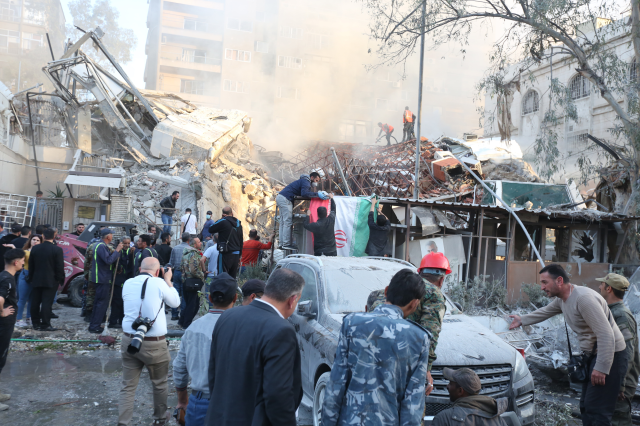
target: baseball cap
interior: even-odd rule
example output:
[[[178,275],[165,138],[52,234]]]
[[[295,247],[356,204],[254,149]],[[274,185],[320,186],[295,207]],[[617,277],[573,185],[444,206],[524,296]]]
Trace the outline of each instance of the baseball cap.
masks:
[[[480,380],[477,374],[472,370],[468,368],[461,368],[456,370],[449,368],[443,368],[443,376],[447,379],[458,384],[462,388],[471,395],[477,395],[482,389]]]
[[[627,291],[630,284],[628,280],[624,276],[617,274],[613,273],[609,273],[603,278],[596,278],[595,281],[603,282],[615,289],[623,291]]]
[[[215,292],[220,292],[226,295],[230,295],[230,293],[235,293],[237,288],[237,284],[236,280],[227,273],[223,271],[223,273],[216,275],[213,279],[210,285],[210,293],[212,294]]]
[[[104,237],[108,235],[114,233],[108,228],[104,228],[100,230],[100,234],[103,238]]]
[[[23,227],[19,224],[15,222],[11,224],[11,232],[13,233],[20,232],[22,228]]]
[[[212,211],[207,211],[206,214],[212,215]]]
[[[257,279],[252,279],[245,282],[242,287],[242,291],[243,297],[247,297],[255,293],[264,293],[265,289],[265,285],[264,281]]]

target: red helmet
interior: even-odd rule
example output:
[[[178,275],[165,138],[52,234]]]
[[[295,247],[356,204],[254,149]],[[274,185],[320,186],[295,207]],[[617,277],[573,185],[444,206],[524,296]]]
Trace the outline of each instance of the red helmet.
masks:
[[[423,257],[417,272],[420,273],[423,268],[437,269],[444,270],[447,275],[451,273],[450,265],[448,260],[443,253],[437,252],[431,252]]]

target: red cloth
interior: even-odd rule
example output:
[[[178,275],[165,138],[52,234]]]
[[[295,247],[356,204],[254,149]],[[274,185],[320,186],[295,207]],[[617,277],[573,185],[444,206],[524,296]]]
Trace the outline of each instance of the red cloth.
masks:
[[[253,265],[257,263],[260,250],[266,249],[270,249],[272,246],[272,242],[264,244],[257,240],[250,239],[244,242],[243,245],[241,264],[242,266]]]
[[[330,200],[323,200],[319,198],[311,199],[309,209],[310,223],[315,223],[318,219],[317,209],[320,207],[325,207],[327,210],[327,214],[329,214],[330,206]],[[311,232],[311,238],[313,243],[313,235]]]

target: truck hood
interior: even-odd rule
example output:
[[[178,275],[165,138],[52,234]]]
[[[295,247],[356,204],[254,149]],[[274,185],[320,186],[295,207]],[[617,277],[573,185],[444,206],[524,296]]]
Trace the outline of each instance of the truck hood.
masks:
[[[514,366],[516,350],[500,338],[492,331],[464,314],[450,315],[444,317],[442,329],[440,333],[436,350],[437,359],[433,365],[439,366],[492,365],[509,364]],[[330,318],[337,323],[334,332],[339,333],[339,327],[344,319],[344,314],[330,314]]]

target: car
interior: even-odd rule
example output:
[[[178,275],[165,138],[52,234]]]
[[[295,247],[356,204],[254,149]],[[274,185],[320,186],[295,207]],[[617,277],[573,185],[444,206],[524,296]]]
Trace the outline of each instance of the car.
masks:
[[[402,269],[417,269],[412,264],[398,259],[370,257],[321,257],[294,253],[277,262],[275,268],[289,269],[299,273],[306,282],[297,310],[289,319],[296,331],[301,354],[303,396],[302,403],[305,409],[311,411],[314,426],[321,425],[321,414],[324,392],[335,356],[340,329],[344,316],[350,313],[364,311],[370,291],[386,288],[395,273]],[[425,424],[429,424],[436,414],[451,406],[446,386],[448,382],[443,376],[443,368],[471,368],[479,375],[482,385],[481,394],[496,398],[507,397],[509,401],[509,410],[515,412],[522,425],[531,425],[535,419],[534,396],[534,383],[523,356],[513,347],[502,340],[490,330],[467,316],[447,298],[445,315],[436,351],[437,359],[433,364],[431,373],[434,380],[434,390],[426,399]]]
[[[114,244],[127,234],[133,238],[137,224],[122,222],[92,222],[85,229],[81,235],[77,236],[70,233],[59,235],[56,240],[56,244],[63,250],[65,279],[64,283],[59,290],[60,294],[67,295],[72,306],[77,307],[81,307],[82,303],[82,288],[84,284],[84,265],[87,247],[92,239],[99,236],[99,232],[102,227],[109,227],[114,233]]]

